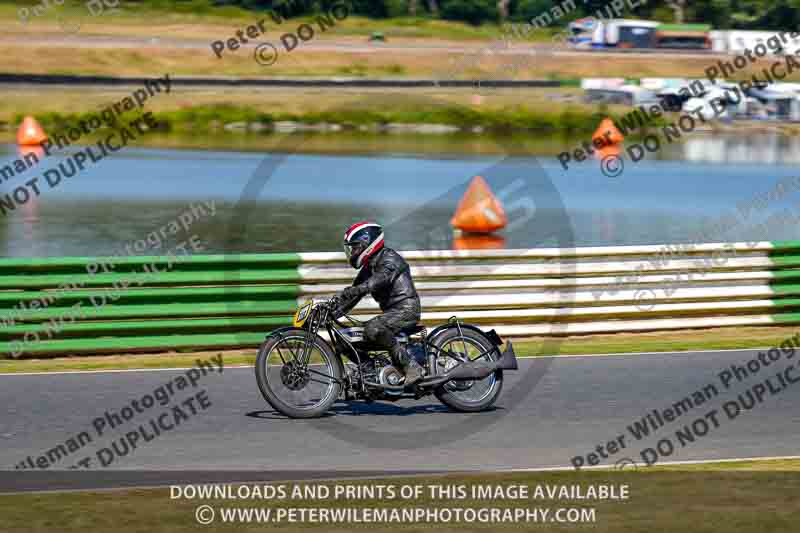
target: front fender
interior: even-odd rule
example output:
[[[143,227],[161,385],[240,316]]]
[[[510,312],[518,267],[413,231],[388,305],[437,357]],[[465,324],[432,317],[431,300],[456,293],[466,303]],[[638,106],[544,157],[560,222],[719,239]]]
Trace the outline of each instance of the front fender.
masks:
[[[293,326],[284,326],[271,331],[264,337],[267,341],[270,337],[279,336],[284,333],[295,331],[301,331],[304,333],[308,334],[308,330],[301,328],[297,328]],[[341,361],[341,357],[338,351],[334,345],[318,334],[316,336],[317,342],[327,347],[333,355],[333,356]]]
[[[277,334],[279,334],[286,331],[293,330],[302,329],[300,328],[296,328],[293,326],[285,326],[278,328],[271,331],[267,334],[265,338],[268,338]]]

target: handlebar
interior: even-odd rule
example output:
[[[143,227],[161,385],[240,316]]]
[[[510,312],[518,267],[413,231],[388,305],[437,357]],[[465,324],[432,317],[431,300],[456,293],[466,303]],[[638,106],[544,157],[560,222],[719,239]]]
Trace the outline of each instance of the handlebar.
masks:
[[[321,303],[329,308],[331,311],[335,309],[340,306],[343,301],[338,294],[333,296],[329,299],[322,302]],[[334,318],[333,321],[341,327],[347,327],[347,325],[340,322],[339,320],[343,317],[347,318],[351,322],[357,325],[362,323],[349,315],[343,315],[342,317]]]

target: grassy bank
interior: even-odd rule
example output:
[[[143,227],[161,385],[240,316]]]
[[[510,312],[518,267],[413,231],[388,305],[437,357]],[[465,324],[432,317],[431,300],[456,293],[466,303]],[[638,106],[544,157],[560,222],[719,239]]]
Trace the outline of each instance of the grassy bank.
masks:
[[[0,528],[7,533],[57,531],[114,531],[118,533],[191,531],[198,528],[194,513],[201,504],[215,508],[215,523],[201,527],[205,531],[252,531],[259,530],[348,532],[440,531],[450,532],[542,530],[560,531],[590,530],[597,533],[690,531],[698,533],[761,533],[766,531],[777,533],[796,531],[797,515],[796,495],[800,485],[798,461],[775,464],[763,461],[742,468],[727,464],[703,468],[681,467],[679,471],[661,469],[609,472],[538,472],[468,475],[451,475],[313,483],[284,482],[287,498],[231,500],[171,498],[170,488],[48,494],[24,494],[0,496],[5,512],[0,515]],[[423,521],[408,523],[312,523],[310,519],[264,523],[221,523],[221,508],[267,508],[273,515],[286,508],[402,509],[406,507],[428,509],[469,509],[492,508],[504,510],[547,509],[549,518],[543,522],[488,523],[475,520]],[[558,492],[560,486],[578,485],[585,496],[590,485],[615,485],[617,498],[604,500],[568,498]],[[362,487],[391,486],[396,498],[362,498],[335,496],[335,485],[350,485]],[[583,522],[557,523],[552,518],[560,507],[589,511]],[[518,487],[528,496],[517,499],[495,493],[491,496],[480,495],[473,488],[480,487]],[[329,496],[316,498],[292,496],[294,487],[328,486]],[[463,487],[465,497],[458,497],[453,487],[450,494],[434,493],[429,485]],[[399,499],[402,486],[421,486],[419,496]],[[547,492],[548,486],[556,490],[552,498]]]
[[[290,93],[278,90],[217,92],[194,90],[187,91],[174,87],[170,93],[157,95],[146,102],[145,109],[153,113],[161,125],[160,133],[189,135],[199,138],[209,135],[241,136],[245,134],[270,134],[280,123],[290,122],[303,127],[315,127],[322,130],[353,131],[367,133],[394,131],[406,126],[444,126],[454,131],[501,136],[516,134],[529,135],[541,142],[555,137],[589,136],[605,116],[620,117],[629,110],[623,106],[593,106],[581,102],[581,92],[578,88],[506,90],[484,96],[465,90],[451,89],[408,91],[348,91],[297,90]],[[126,96],[128,92],[122,90],[42,89],[23,92],[7,90],[0,101],[0,127],[4,127],[10,141],[23,117],[31,114],[49,131],[57,131],[77,124]]]
[[[696,350],[714,350],[767,347],[776,345],[797,332],[797,328],[785,327],[722,328],[692,331],[639,333],[577,336],[564,338],[554,349],[552,340],[538,338],[514,340],[515,352],[522,357],[545,355],[596,355],[641,352],[678,352]],[[203,359],[220,352],[205,352],[149,354],[126,354],[110,356],[80,356],[45,359],[0,360],[0,373],[46,372],[51,371],[85,371],[123,369],[189,367],[194,365],[197,358]],[[253,365],[255,361],[255,349],[223,351],[226,366]]]
[[[337,127],[343,129],[379,132],[388,130],[397,125],[425,125],[448,126],[459,131],[467,131],[479,128],[481,132],[497,133],[530,132],[569,135],[592,132],[605,115],[576,108],[567,107],[557,112],[520,107],[497,109],[481,109],[431,105],[427,108],[416,105],[406,108],[401,105],[380,109],[346,108],[324,111],[308,111],[301,114],[281,111],[263,112],[253,108],[226,104],[216,104],[154,113],[161,132],[218,132],[224,129],[240,129],[261,132],[271,132],[282,122],[290,122],[296,125]],[[65,114],[52,112],[37,115],[43,126],[49,129],[60,130],[90,118],[91,113],[77,113]],[[13,117],[12,128],[21,122],[24,115],[18,113]]]
[[[590,137],[602,117],[618,118],[631,110],[627,107],[616,105],[606,107],[584,104],[580,88],[569,88],[496,90],[477,95],[470,89],[418,89],[399,92],[374,89],[346,89],[333,92],[319,89],[291,90],[269,89],[257,91],[241,89],[227,90],[223,93],[195,88],[190,90],[174,88],[146,101],[145,109],[156,114],[164,124],[163,131],[150,133],[136,140],[137,146],[254,151],[280,150],[288,133],[273,133],[273,128],[279,120],[291,120],[303,125],[318,125],[325,121],[342,128],[336,132],[319,126],[322,132],[304,131],[302,143],[289,143],[300,153],[381,153],[494,155],[499,154],[552,156],[564,150],[571,150]],[[0,88],[0,142],[12,143],[22,116],[32,115],[42,122],[51,134],[107,107],[130,93],[130,88],[53,88],[30,88],[24,92],[11,88]],[[737,135],[767,131],[789,134],[797,134],[800,127],[790,123],[768,123],[756,121],[749,125],[739,122],[729,126],[720,123],[712,125],[715,131]],[[452,133],[425,133],[388,128],[392,120],[396,124],[420,124],[443,123],[459,130]],[[628,140],[637,141],[635,133]]]
[[[335,126],[339,131],[328,130],[316,137],[307,131],[306,140],[297,150],[313,153],[363,153],[370,150],[400,153],[429,153],[520,154],[551,155],[573,148],[582,140],[588,140],[603,117],[618,119],[631,111],[630,107],[619,105],[591,105],[583,102],[583,91],[578,87],[502,89],[479,93],[467,88],[434,88],[394,90],[354,88],[334,91],[310,88],[290,90],[275,88],[257,90],[237,88],[220,90],[172,86],[170,93],[159,93],[145,102],[145,109],[154,113],[162,123],[162,131],[143,136],[139,145],[175,148],[215,148],[241,150],[267,150],[281,142],[272,133],[277,122],[288,121],[325,130],[324,125]],[[13,144],[16,130],[24,115],[33,115],[52,133],[102,111],[131,93],[132,87],[32,87],[22,91],[12,86],[0,88],[0,139]],[[715,131],[735,133],[769,131],[797,135],[800,127],[790,123],[766,123],[757,121],[748,126],[740,122],[730,126],[720,123],[711,125]],[[391,129],[390,125],[442,125],[457,129],[453,134],[410,132]],[[673,116],[653,123],[651,129],[677,118]],[[633,142],[641,137],[642,130],[628,136]],[[391,136],[373,134],[390,131]]]

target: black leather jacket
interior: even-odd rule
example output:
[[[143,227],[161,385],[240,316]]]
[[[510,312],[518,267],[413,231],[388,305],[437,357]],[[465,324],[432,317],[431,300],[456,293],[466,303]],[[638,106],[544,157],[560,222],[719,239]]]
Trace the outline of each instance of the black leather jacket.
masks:
[[[355,306],[362,297],[369,292],[384,312],[397,306],[402,302],[409,304],[411,300],[420,301],[410,271],[409,265],[399,253],[389,247],[384,247],[369,258],[368,262],[358,273],[352,285],[360,289],[360,295],[348,302],[342,302],[341,308],[335,313],[339,316],[346,313]]]

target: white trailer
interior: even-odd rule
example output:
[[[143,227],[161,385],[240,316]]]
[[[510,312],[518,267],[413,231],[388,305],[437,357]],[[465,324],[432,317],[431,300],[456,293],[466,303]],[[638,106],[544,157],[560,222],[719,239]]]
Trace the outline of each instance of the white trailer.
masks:
[[[741,53],[747,50],[753,50],[757,45],[762,44],[767,47],[767,55],[776,55],[795,54],[800,47],[800,35],[793,39],[788,30],[784,34],[787,42],[783,43],[780,39],[780,31],[752,31],[730,30],[728,31],[713,31],[709,34],[712,44],[712,51],[723,53],[729,53],[734,54]],[[781,43],[781,50],[777,52],[768,46],[768,40],[774,37]]]

